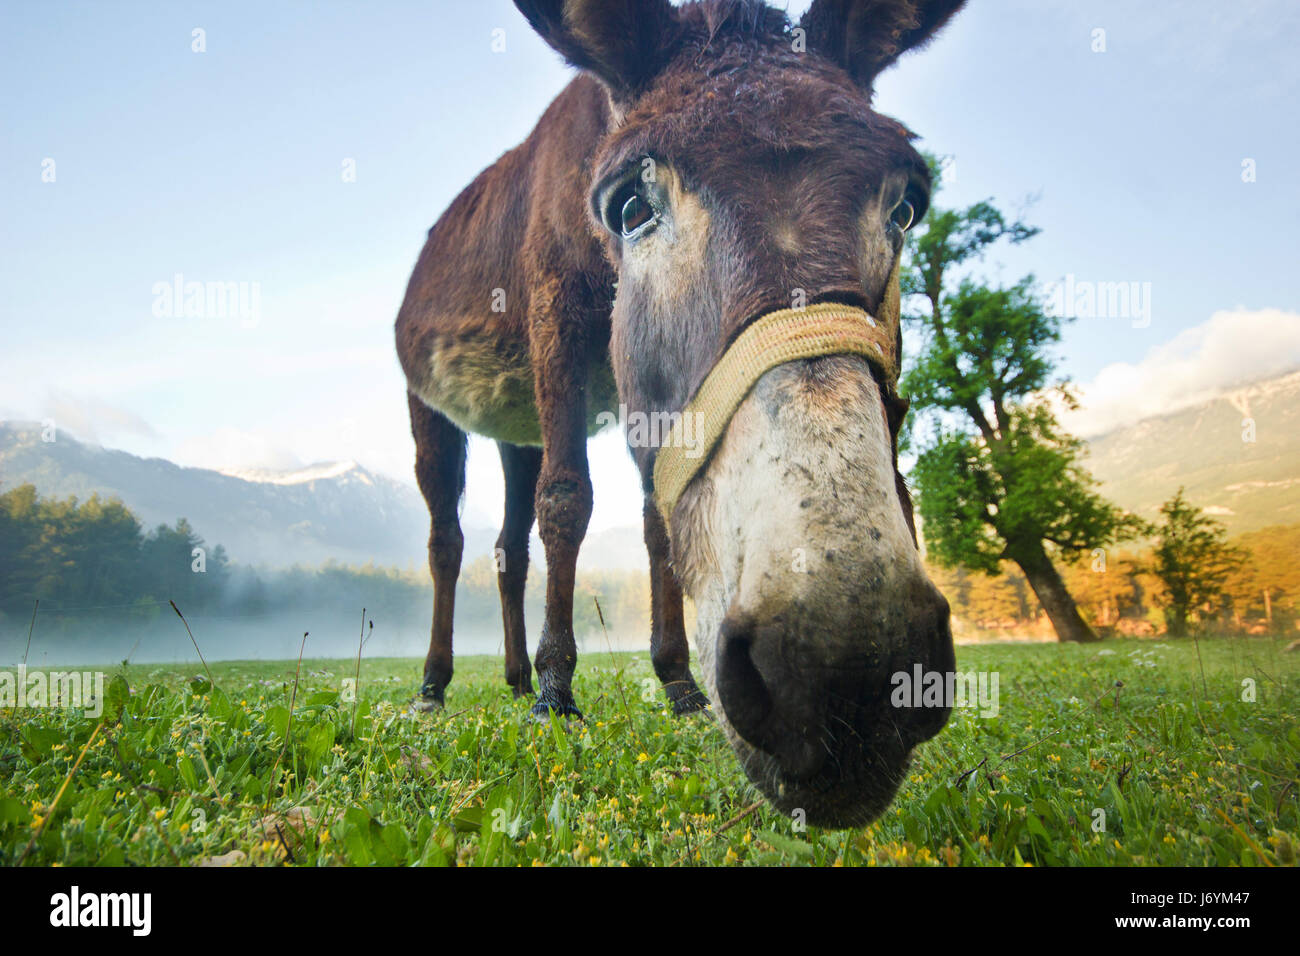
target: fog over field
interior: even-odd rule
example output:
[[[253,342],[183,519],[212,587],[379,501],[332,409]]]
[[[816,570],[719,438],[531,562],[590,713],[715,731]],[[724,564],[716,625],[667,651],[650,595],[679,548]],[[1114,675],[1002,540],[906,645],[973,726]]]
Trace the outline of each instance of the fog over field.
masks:
[[[168,606],[157,610],[156,620],[128,620],[122,612],[71,615],[39,614],[26,660],[30,668],[76,665],[112,666],[128,658],[135,664],[192,662],[199,669],[198,656],[184,626]],[[242,618],[218,614],[186,614],[199,650],[207,661],[297,659],[306,631],[305,658],[355,658],[361,633],[359,607],[354,615],[305,607]],[[363,657],[405,657],[423,660],[429,645],[429,607],[394,608],[391,615],[378,608],[367,617],[375,622],[364,643]],[[453,639],[457,655],[503,655],[502,627],[483,624],[458,625]],[[579,653],[648,649],[649,634],[626,629],[605,634],[598,629],[577,633]],[[21,664],[27,644],[27,622],[8,620],[0,624],[0,668]],[[530,621],[529,654],[535,655],[541,620],[540,611]],[[419,682],[418,666],[413,663],[411,677],[413,687]]]

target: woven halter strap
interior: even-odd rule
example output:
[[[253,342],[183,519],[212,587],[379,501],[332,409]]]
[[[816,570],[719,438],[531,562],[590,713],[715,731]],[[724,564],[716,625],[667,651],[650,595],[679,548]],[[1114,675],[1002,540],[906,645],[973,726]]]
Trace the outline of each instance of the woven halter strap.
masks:
[[[895,390],[898,376],[896,298],[888,295],[881,316],[892,314],[893,320],[881,323],[861,308],[827,303],[769,313],[745,328],[707,376],[672,428],[657,453],[653,473],[655,498],[665,522],[670,523],[678,500],[719,443],[737,409],[760,378],[774,367],[796,360],[839,354],[863,355],[878,368],[890,393]],[[687,442],[694,424],[694,440]]]

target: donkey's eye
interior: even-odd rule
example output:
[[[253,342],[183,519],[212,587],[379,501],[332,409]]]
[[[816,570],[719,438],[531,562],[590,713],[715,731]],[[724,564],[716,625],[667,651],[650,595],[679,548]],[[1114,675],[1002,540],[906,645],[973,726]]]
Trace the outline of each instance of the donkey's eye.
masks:
[[[660,215],[638,177],[627,181],[609,194],[602,217],[606,226],[610,231],[627,239],[636,238],[653,227]]]
[[[654,212],[649,202],[638,195],[634,194],[625,201],[621,211],[621,231],[624,236],[631,236],[654,217]]]
[[[913,223],[915,212],[913,205],[908,200],[904,199],[895,207],[890,216],[891,222],[898,226],[901,231],[906,232]]]

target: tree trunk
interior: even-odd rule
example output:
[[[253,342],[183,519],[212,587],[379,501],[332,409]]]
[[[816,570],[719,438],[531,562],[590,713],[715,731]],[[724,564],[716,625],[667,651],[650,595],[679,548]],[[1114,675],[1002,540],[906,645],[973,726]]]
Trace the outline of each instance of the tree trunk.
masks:
[[[1080,615],[1076,604],[1039,541],[1017,549],[1013,559],[1021,569],[1047,615],[1060,641],[1087,642],[1098,641],[1098,637]]]
[[[1272,613],[1270,589],[1266,588],[1263,590],[1266,618],[1267,623],[1271,628],[1273,616]]]
[[[1167,635],[1172,638],[1186,637],[1188,630],[1188,615],[1185,608],[1174,605],[1165,609],[1165,615],[1167,627]]]

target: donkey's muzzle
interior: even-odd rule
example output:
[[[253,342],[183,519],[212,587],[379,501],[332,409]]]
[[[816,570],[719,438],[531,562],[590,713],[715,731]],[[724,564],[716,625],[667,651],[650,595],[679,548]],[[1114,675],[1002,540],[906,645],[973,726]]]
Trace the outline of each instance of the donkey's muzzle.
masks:
[[[732,608],[718,630],[713,661],[716,697],[730,728],[743,744],[738,750],[750,779],[783,811],[803,810],[809,823],[827,826],[853,826],[874,818],[886,807],[901,782],[913,747],[938,733],[951,713],[946,701],[937,706],[900,706],[892,692],[897,674],[920,670],[944,674],[954,669],[947,603],[927,582],[917,581],[910,602],[913,614],[893,641],[855,628],[847,620],[827,621],[809,607],[785,607],[778,612]]]

